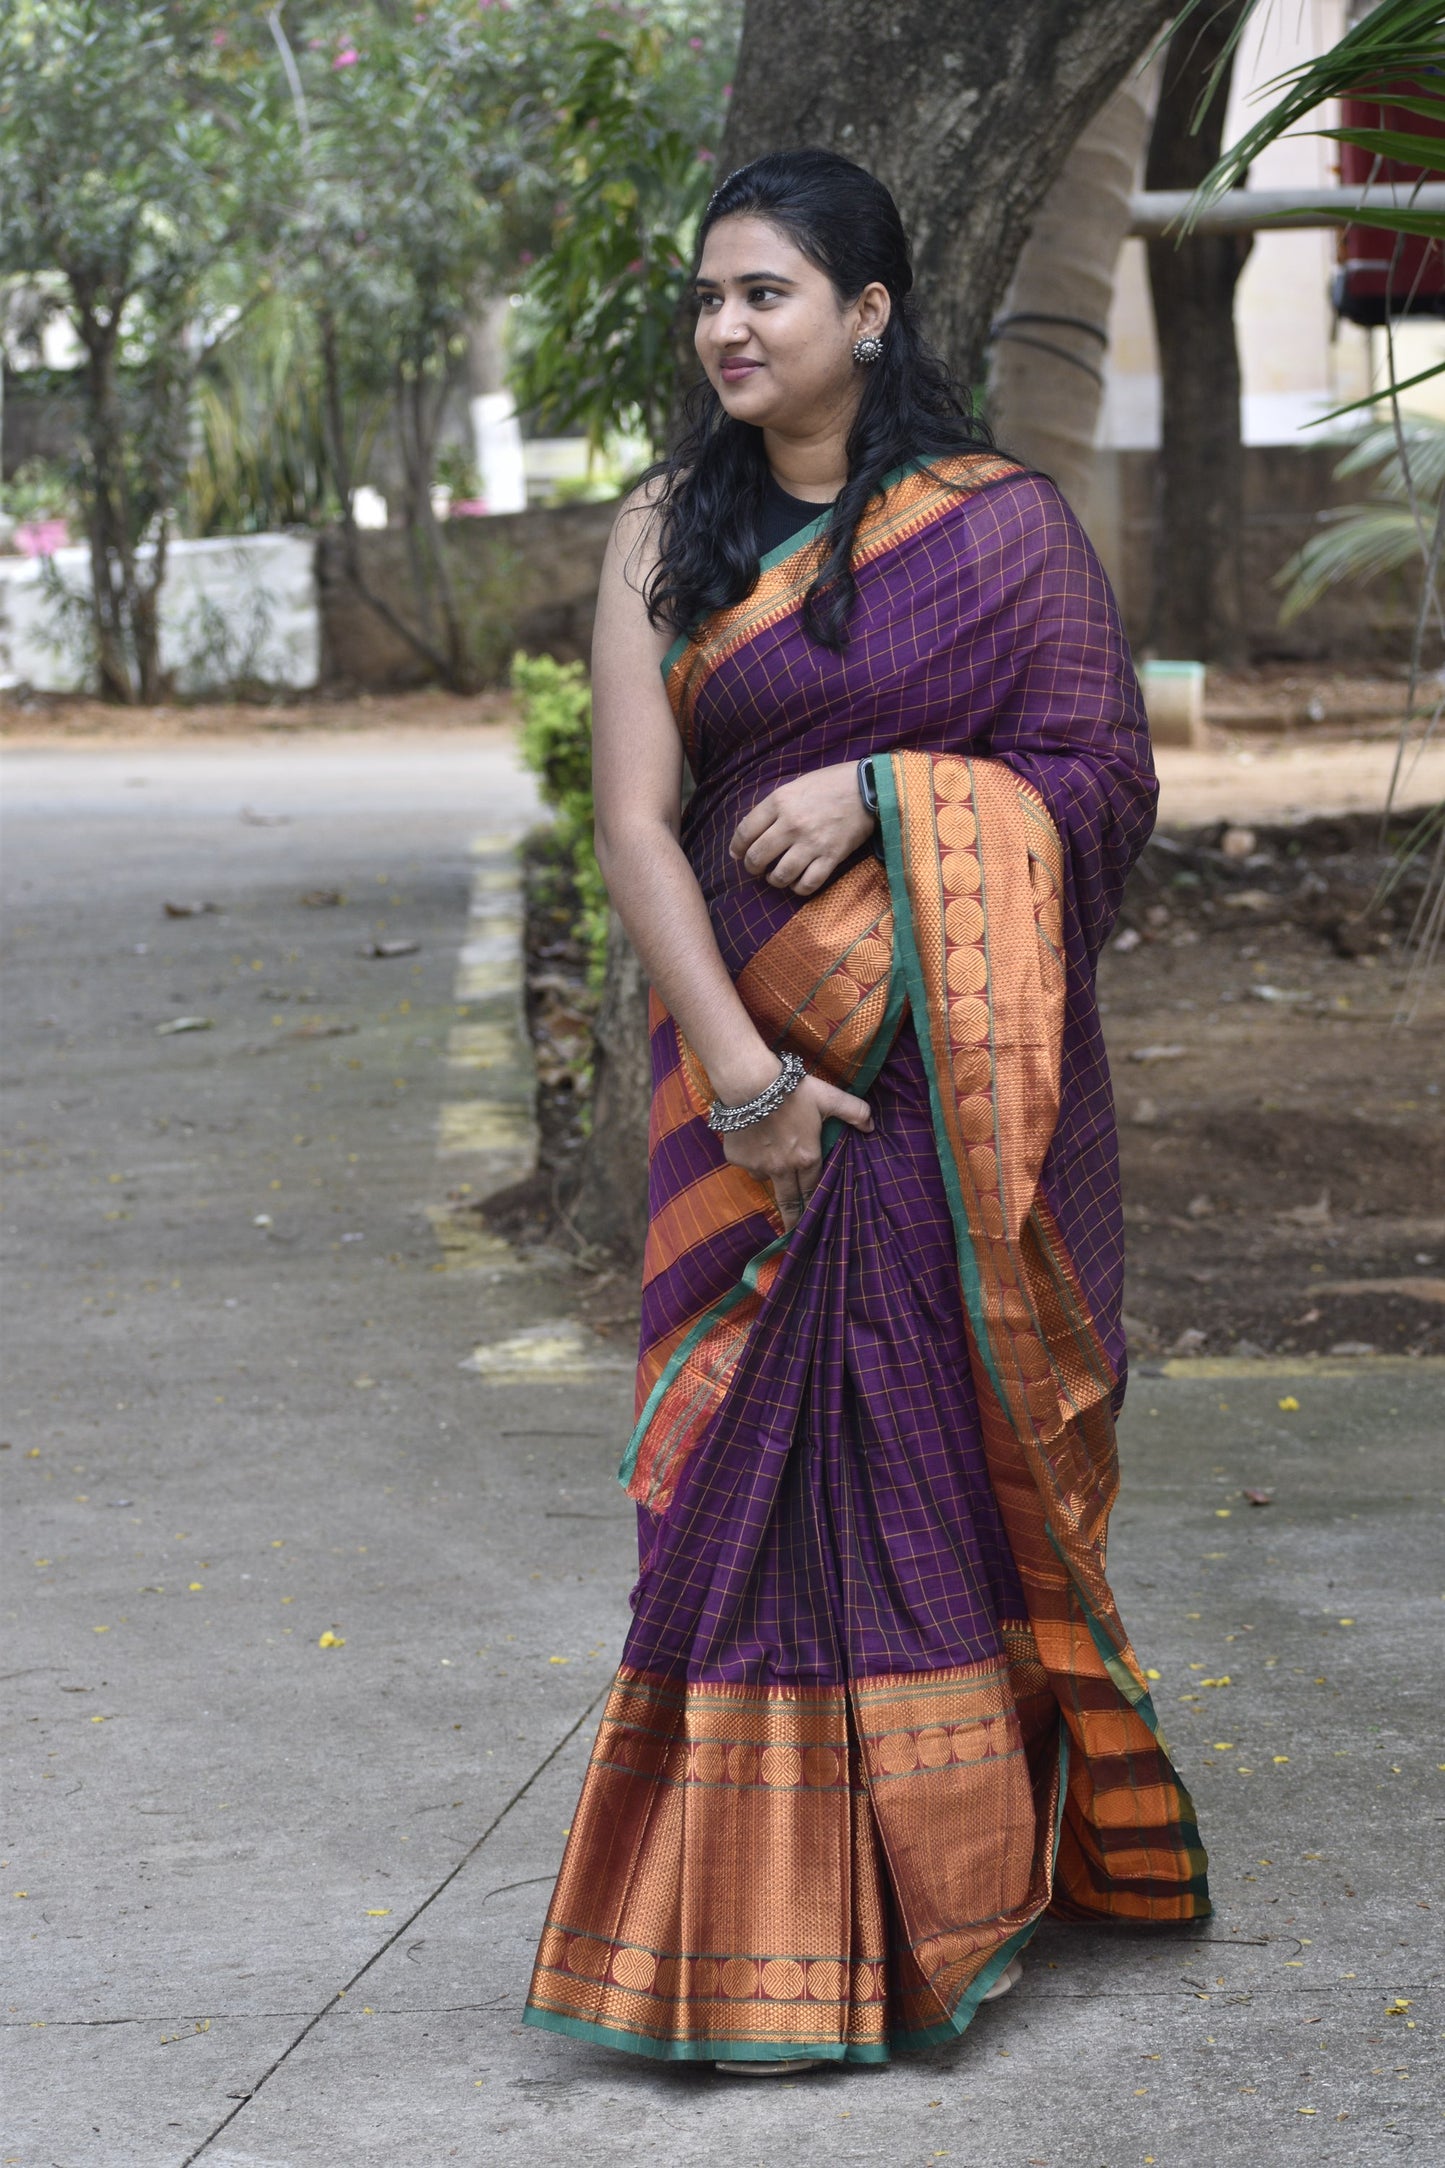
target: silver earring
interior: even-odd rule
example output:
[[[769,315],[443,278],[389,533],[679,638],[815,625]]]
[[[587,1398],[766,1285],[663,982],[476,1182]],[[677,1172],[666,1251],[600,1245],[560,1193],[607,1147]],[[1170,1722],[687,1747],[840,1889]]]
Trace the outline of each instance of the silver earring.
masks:
[[[883,351],[883,343],[880,337],[873,335],[864,335],[858,339],[852,350],[855,363],[860,366],[865,367],[873,365],[881,358]]]

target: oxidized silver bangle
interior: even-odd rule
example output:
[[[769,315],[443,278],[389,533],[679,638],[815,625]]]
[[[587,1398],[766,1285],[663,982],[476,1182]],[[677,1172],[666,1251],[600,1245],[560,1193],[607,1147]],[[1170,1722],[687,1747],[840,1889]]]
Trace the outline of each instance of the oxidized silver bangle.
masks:
[[[789,1052],[781,1056],[782,1067],[778,1076],[760,1093],[748,1101],[730,1107],[715,1098],[707,1115],[707,1126],[715,1133],[730,1133],[752,1125],[768,1117],[803,1079],[806,1073],[805,1065],[797,1054]]]

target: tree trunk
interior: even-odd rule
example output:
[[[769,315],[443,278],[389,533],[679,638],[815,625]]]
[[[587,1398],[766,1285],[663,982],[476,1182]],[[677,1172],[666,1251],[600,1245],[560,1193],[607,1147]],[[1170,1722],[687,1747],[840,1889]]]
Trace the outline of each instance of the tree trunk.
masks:
[[[1157,72],[1134,70],[1083,131],[1038,212],[993,331],[988,384],[989,417],[1004,448],[1054,479],[1087,529],[1091,527],[1095,442],[1104,385],[1103,367],[1118,256],[1129,227],[1130,201],[1146,143]]]
[[[891,188],[911,237],[917,291],[931,338],[966,384],[982,379],[988,334],[1032,218],[1076,139],[1177,6],[1177,0],[1034,0],[1025,8],[985,0],[831,0],[824,23],[795,0],[747,0],[734,92],[717,168],[721,175],[770,148],[833,148],[865,165]],[[585,1150],[574,1220],[614,1247],[640,1249],[645,1222],[645,1143],[650,1082],[645,980],[614,914],[609,942],[592,1136]]]
[[[816,13],[789,0],[747,0],[734,93],[717,169],[723,173],[768,149],[827,147],[857,160],[890,186],[912,239],[917,286],[932,339],[966,383],[980,381],[989,332],[1035,213],[1080,134],[1176,8],[1177,0],[1031,0],[1028,6],[1003,6],[996,0],[832,0],[821,32]]]
[[[1243,659],[1242,563],[1243,451],[1240,422],[1240,372],[1234,322],[1234,291],[1250,245],[1248,235],[1203,235],[1147,243],[1161,382],[1161,439],[1156,497],[1157,525],[1151,643],[1161,657],[1231,663]],[[1196,109],[1228,38],[1248,9],[1249,0],[1230,0],[1216,11],[1191,16],[1168,46],[1146,167],[1146,186],[1153,191],[1194,189],[1214,165],[1221,147],[1232,55],[1197,131],[1190,133]]]

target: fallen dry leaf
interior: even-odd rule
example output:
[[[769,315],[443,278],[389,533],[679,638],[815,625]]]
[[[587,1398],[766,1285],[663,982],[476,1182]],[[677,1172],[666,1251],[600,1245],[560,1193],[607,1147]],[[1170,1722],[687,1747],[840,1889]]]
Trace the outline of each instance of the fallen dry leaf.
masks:
[[[417,953],[421,944],[414,939],[396,938],[375,940],[364,945],[359,952],[363,957],[378,959],[392,958]]]
[[[1273,1494],[1267,1491],[1250,1488],[1245,1488],[1242,1494],[1248,1503],[1254,1507],[1267,1507],[1273,1503]]]
[[[194,901],[179,903],[166,900],[162,906],[164,916],[169,919],[180,919],[209,914],[219,914],[222,908],[213,901]]]

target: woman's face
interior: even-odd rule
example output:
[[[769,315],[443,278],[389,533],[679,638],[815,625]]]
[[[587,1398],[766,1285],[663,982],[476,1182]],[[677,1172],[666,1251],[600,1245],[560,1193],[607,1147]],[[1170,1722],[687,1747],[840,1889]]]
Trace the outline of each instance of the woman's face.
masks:
[[[719,220],[707,236],[695,285],[699,306],[695,343],[701,363],[725,409],[733,418],[787,434],[809,432],[851,419],[861,388],[862,371],[853,359],[852,347],[860,336],[882,334],[891,306],[885,286],[871,283],[853,302],[842,303],[830,279],[782,231],[758,216],[736,215]]]

